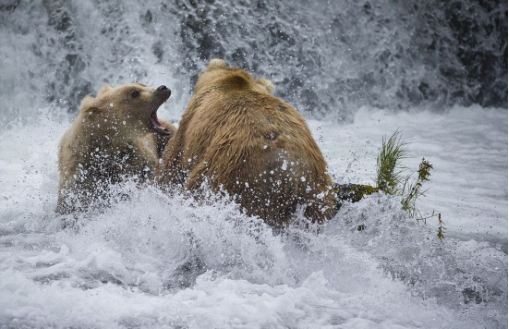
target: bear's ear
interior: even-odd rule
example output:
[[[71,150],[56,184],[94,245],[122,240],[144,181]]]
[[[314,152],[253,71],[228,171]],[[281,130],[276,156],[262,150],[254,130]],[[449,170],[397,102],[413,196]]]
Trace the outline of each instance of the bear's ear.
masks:
[[[97,99],[90,96],[86,96],[81,102],[80,111],[86,114],[86,118],[91,119],[93,120],[97,115],[97,114],[101,112],[100,108],[97,105]]]
[[[94,103],[96,102],[96,98],[93,97],[89,95],[87,95],[82,101],[80,107],[80,111],[85,111],[90,108],[94,107]]]
[[[270,80],[263,78],[259,78],[257,81],[258,83],[262,85],[267,89],[269,93],[271,93],[275,90],[275,86],[274,85]]]
[[[111,90],[113,88],[107,84],[106,84],[99,90],[98,95],[99,96]]]
[[[228,67],[227,63],[224,60],[220,59],[213,59],[211,60],[210,60],[206,71],[214,69],[224,68]]]

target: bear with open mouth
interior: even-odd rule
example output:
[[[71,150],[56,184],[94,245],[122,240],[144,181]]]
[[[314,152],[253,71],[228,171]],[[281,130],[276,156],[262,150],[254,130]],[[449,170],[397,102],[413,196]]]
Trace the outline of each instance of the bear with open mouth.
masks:
[[[68,213],[77,210],[85,210],[92,201],[102,197],[110,184],[117,183],[127,178],[143,182],[153,178],[160,153],[166,143],[176,130],[173,125],[157,118],[157,110],[171,96],[171,91],[165,85],[154,89],[138,83],[133,83],[116,87],[104,86],[96,98],[88,96],[83,99],[78,116],[62,138],[59,147],[59,172],[60,176],[57,212]]]

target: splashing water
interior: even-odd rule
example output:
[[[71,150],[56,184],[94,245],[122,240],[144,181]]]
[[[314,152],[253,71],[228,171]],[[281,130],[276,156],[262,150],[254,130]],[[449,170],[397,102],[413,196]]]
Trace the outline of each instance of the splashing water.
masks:
[[[480,0],[428,1],[326,1],[275,1],[258,0],[254,3],[241,1],[178,0],[171,4],[158,1],[48,1],[28,2],[8,0],[6,5],[0,5],[0,28],[2,58],[0,84],[5,96],[0,99],[0,108],[10,109],[9,119],[21,115],[26,119],[31,117],[31,104],[51,105],[60,110],[76,111],[82,97],[99,89],[103,83],[117,84],[140,81],[148,85],[171,85],[177,98],[170,100],[176,118],[185,105],[194,81],[209,59],[217,57],[226,59],[230,64],[248,69],[255,74],[269,77],[276,84],[276,93],[310,116],[317,118],[351,119],[361,105],[395,110],[431,106],[438,112],[456,104],[506,107],[507,101],[507,3]]]
[[[62,229],[62,217],[54,214],[57,196],[56,152],[58,140],[68,123],[41,117],[38,124],[22,126],[5,132],[1,135],[0,215],[0,323],[10,326],[47,327],[55,326],[110,327],[251,327],[275,326],[302,327],[328,326],[333,327],[429,328],[504,327],[507,323],[507,257],[494,242],[455,237],[454,225],[451,233],[442,243],[437,239],[434,224],[425,225],[406,219],[398,199],[376,194],[356,204],[345,205],[338,215],[316,233],[295,225],[282,234],[275,234],[260,219],[243,216],[236,205],[222,198],[199,202],[180,195],[166,195],[153,188],[139,189],[133,182],[114,187],[116,192],[130,197],[116,199],[109,208],[77,215],[75,227]],[[352,126],[327,126],[320,122],[310,122],[314,133],[328,157],[343,150],[334,132],[353,133],[360,123],[372,131],[376,125],[369,124],[360,113]],[[339,181],[354,174],[343,165],[334,174]],[[441,208],[452,225],[457,219],[453,216],[455,204]],[[389,117],[389,121],[411,125],[411,117]],[[425,117],[432,123],[436,115],[424,111],[416,120],[422,122]],[[373,112],[370,117],[383,118],[387,113]],[[477,119],[477,110],[462,109]],[[351,137],[361,144],[363,134]],[[359,154],[354,156],[358,163],[366,160]],[[440,115],[445,122],[455,116]],[[357,164],[358,173],[362,173],[363,164]],[[379,127],[379,135],[388,127]],[[477,228],[467,221],[472,231]],[[430,157],[440,154],[429,151]],[[494,116],[508,114],[492,112]],[[350,161],[347,155],[341,161]]]
[[[204,327],[459,328],[507,328],[507,109],[489,109],[481,106],[507,106],[507,4],[481,1],[346,1],[288,2],[190,1],[33,1],[6,0],[0,6],[0,86],[2,90],[0,128],[0,327],[200,328]],[[97,91],[103,83],[116,84],[138,81],[152,86],[167,85],[174,91],[159,115],[176,122],[185,108],[196,76],[213,56],[274,80],[277,95],[292,103],[309,118],[333,121],[310,121],[311,129],[329,163],[329,169],[337,182],[372,183],[381,136],[401,129],[415,157],[404,163],[413,169],[423,155],[434,165],[428,196],[419,206],[423,213],[442,212],[447,228],[445,241],[436,239],[436,223],[421,224],[405,217],[398,198],[376,194],[344,208],[317,232],[294,225],[278,235],[258,219],[242,215],[237,205],[221,198],[198,202],[182,195],[166,195],[153,188],[140,189],[128,181],[112,190],[128,197],[115,200],[110,207],[66,218],[54,214],[58,192],[57,145],[84,95]],[[76,221],[74,226],[62,229],[62,221]],[[336,123],[347,118],[349,125]]]

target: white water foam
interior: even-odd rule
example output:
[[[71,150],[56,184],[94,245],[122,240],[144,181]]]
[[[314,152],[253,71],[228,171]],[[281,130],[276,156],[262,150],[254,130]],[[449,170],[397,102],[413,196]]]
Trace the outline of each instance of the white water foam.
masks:
[[[507,242],[507,186],[499,184],[499,178],[507,179],[507,168],[502,163],[507,160],[507,126],[499,122],[507,119],[507,111],[458,108],[443,115],[428,112],[391,114],[383,111],[361,110],[352,124],[341,125],[314,121],[311,125],[314,134],[327,157],[332,173],[341,182],[369,182],[374,175],[376,150],[382,135],[400,127],[416,159],[409,159],[409,165],[415,168],[420,156],[425,156],[435,165],[428,195],[421,207],[425,212],[433,208],[442,212],[448,228],[444,242],[436,239],[436,223],[426,225],[407,219],[397,199],[376,194],[356,204],[345,205],[337,216],[324,226],[319,234],[295,226],[278,236],[257,219],[242,215],[237,206],[225,200],[197,202],[180,195],[169,196],[151,188],[141,190],[129,183],[118,187],[119,192],[130,196],[101,211],[78,215],[74,228],[61,229],[62,218],[54,214],[58,188],[57,144],[68,123],[41,117],[37,124],[27,124],[3,132],[0,140],[0,325],[6,327],[99,327],[103,328],[174,327],[200,328],[204,327],[385,328],[501,328],[507,325],[507,256],[498,244]],[[485,217],[470,216],[477,210]]]

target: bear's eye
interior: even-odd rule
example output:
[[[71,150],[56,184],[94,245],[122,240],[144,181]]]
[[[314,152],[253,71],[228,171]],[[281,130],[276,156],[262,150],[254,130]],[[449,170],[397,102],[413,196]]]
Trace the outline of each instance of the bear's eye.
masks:
[[[138,98],[140,96],[140,92],[136,90],[135,90],[133,91],[132,91],[130,95],[131,95],[132,98]]]

